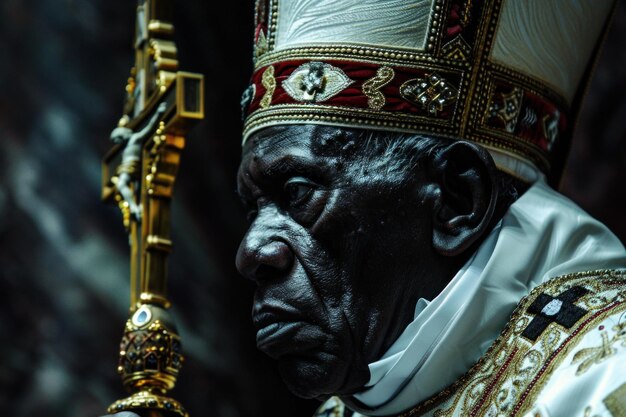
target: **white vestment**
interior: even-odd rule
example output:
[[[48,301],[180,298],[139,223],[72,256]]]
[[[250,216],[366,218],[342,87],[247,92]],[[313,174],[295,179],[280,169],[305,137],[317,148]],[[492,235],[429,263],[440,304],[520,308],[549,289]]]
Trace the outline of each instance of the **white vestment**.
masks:
[[[410,411],[407,415],[463,416],[468,415],[554,417],[626,416],[626,393],[626,312],[626,251],[618,239],[603,225],[592,218],[572,202],[539,181],[515,202],[472,257],[437,297],[429,302],[422,299],[417,303],[414,318],[398,339],[380,359],[369,365],[371,376],[363,391],[353,396],[361,405],[360,414],[370,416],[388,416]],[[333,398],[319,409],[320,416],[330,409],[343,412],[343,405],[339,399]]]

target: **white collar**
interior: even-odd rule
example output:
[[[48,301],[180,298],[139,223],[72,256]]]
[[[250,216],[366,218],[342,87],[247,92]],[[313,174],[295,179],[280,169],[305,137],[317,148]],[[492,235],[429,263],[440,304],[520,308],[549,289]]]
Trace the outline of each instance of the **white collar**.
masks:
[[[385,354],[378,360],[369,365],[371,376],[365,390],[353,396],[370,409],[366,414],[374,416],[395,414],[407,410],[448,386],[469,369],[485,352],[498,335],[521,298],[537,285],[559,275],[581,271],[626,267],[626,252],[620,241],[602,224],[592,218],[572,202],[540,181],[536,183],[513,205],[471,258],[437,297],[430,302],[420,298],[417,304],[413,320]]]

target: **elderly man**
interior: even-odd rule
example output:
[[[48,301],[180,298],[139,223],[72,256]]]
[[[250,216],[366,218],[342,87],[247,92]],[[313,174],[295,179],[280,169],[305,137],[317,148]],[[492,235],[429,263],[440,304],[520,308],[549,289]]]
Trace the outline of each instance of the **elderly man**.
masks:
[[[258,348],[276,359],[285,381],[296,395],[324,400],[318,416],[626,416],[626,249],[608,229],[547,185],[558,182],[585,82],[613,4],[607,0],[520,1],[516,0],[257,0],[254,74],[242,101],[245,118],[243,154],[237,180],[239,192],[249,209],[250,225],[237,254],[237,269],[257,285],[253,306]]]
[[[586,76],[611,9],[611,2],[586,0],[532,1],[360,1],[258,0],[254,74],[242,104],[246,115],[243,154],[238,177],[238,190],[249,208],[250,226],[237,255],[237,269],[257,284],[253,312],[258,347],[277,360],[285,382],[299,396],[329,400],[318,410],[318,415],[555,416],[626,416],[626,250],[611,232],[549,186],[545,180],[558,181]]]

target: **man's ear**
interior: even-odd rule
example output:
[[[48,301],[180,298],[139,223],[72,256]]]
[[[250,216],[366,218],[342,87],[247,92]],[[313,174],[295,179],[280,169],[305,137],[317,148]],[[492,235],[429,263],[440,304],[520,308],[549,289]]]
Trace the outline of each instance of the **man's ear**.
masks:
[[[487,232],[492,219],[497,200],[497,191],[495,179],[496,169],[493,160],[487,151],[481,147],[466,141],[457,141],[447,147],[442,151],[433,156],[432,165],[433,182],[439,188],[435,196],[433,215],[433,246],[438,253],[447,256],[455,256],[461,254]]]

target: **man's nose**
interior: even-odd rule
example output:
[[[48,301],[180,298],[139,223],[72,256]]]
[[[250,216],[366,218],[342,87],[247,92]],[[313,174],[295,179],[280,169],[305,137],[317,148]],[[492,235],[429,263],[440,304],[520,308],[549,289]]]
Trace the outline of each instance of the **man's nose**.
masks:
[[[291,269],[294,261],[294,256],[292,251],[286,243],[274,237],[262,237],[257,231],[250,229],[241,243],[236,258],[236,266],[239,271],[244,277],[258,282],[262,280],[275,278],[283,275]]]

